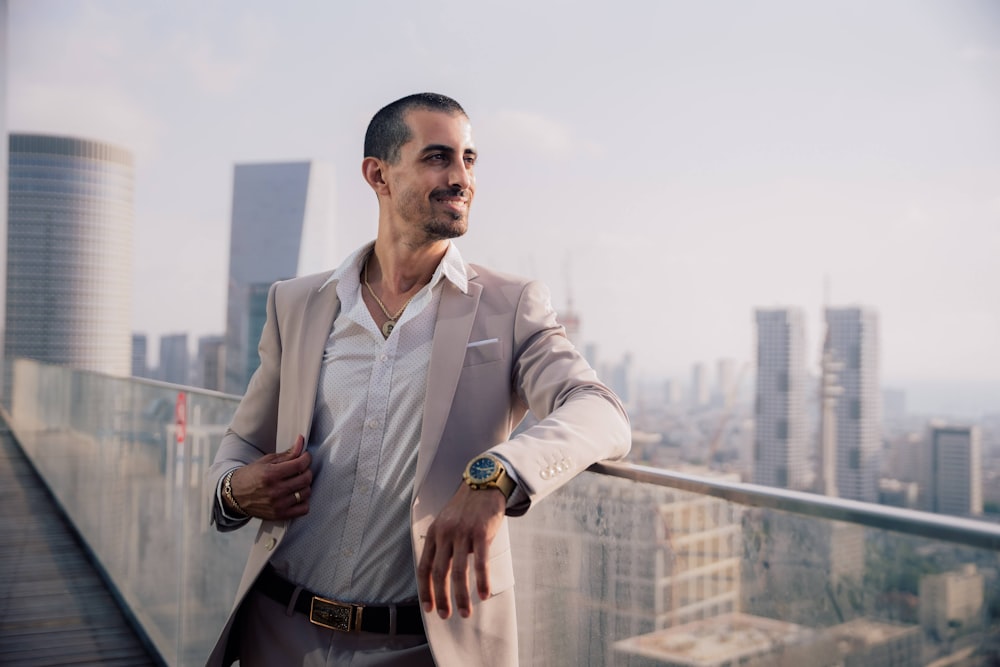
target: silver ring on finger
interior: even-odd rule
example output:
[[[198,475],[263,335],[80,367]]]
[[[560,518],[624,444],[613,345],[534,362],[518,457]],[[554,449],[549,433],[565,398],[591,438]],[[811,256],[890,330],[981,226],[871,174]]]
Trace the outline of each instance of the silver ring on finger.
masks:
[[[294,491],[294,496],[296,504],[301,503],[302,501],[302,497],[299,491]]]

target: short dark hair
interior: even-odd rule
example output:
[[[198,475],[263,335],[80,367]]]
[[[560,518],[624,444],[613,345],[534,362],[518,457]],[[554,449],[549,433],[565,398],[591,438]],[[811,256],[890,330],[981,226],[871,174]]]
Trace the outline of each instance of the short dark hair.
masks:
[[[389,104],[378,111],[368,125],[364,143],[364,156],[378,158],[392,164],[398,161],[401,147],[412,137],[404,118],[407,113],[415,109],[422,109],[466,116],[467,114],[458,102],[451,98],[437,93],[418,93],[404,97]]]

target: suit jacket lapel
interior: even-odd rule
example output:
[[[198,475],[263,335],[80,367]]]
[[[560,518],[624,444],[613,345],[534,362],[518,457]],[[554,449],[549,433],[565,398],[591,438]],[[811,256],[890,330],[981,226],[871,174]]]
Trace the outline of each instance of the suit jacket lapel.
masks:
[[[308,444],[315,405],[319,377],[322,366],[322,357],[340,305],[334,285],[328,285],[323,290],[315,290],[309,295],[305,309],[299,345],[290,345],[285,348],[297,355],[292,361],[292,368],[297,369],[294,406],[294,416],[293,427],[298,429],[287,443],[283,443],[284,448],[290,448],[298,434],[302,432]]]
[[[471,280],[476,273],[467,265],[467,271],[469,276],[468,293],[464,294],[450,282],[446,282],[439,307],[428,371],[427,386],[414,488],[414,498],[421,485],[433,460],[447,421],[465,358],[465,354],[482,291],[482,285]]]

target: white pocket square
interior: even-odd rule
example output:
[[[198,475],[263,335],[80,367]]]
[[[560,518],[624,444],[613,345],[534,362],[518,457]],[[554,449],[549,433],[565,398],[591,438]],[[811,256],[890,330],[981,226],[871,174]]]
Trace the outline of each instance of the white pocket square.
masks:
[[[484,340],[472,342],[467,344],[467,348],[473,348],[500,342],[498,337]]]

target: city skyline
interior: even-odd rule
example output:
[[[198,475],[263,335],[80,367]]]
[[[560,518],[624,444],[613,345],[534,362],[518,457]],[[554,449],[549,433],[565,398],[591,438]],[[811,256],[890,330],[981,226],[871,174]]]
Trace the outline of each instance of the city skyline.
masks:
[[[862,304],[880,312],[884,384],[906,388],[913,407],[923,407],[911,387],[922,383],[952,397],[965,386],[976,411],[995,410],[999,393],[1000,268],[993,258],[1000,247],[1000,130],[993,121],[1000,113],[1000,15],[985,3],[961,2],[945,8],[914,3],[819,8],[774,1],[752,10],[733,3],[722,21],[714,10],[669,3],[609,15],[585,2],[570,16],[552,7],[524,7],[532,21],[512,20],[510,12],[440,3],[426,13],[403,8],[382,18],[366,10],[306,4],[283,10],[261,3],[67,3],[11,1],[9,10],[8,129],[78,136],[120,144],[136,154],[136,210],[133,330],[156,336],[182,329],[196,337],[224,332],[227,254],[233,165],[247,161],[330,160],[337,172],[335,237],[342,257],[374,233],[374,199],[357,174],[364,126],[378,106],[414,90],[437,89],[460,99],[472,117],[482,158],[470,235],[458,243],[466,258],[542,279],[551,287],[556,310],[566,307],[571,285],[583,340],[596,342],[602,359],[615,360],[631,351],[641,372],[685,378],[692,363],[724,358],[753,359],[753,309],[798,306],[806,312],[806,360],[811,373],[819,368],[823,307]],[[450,13],[462,17],[467,30],[441,32],[437,19]],[[373,53],[363,68],[357,64],[367,45]],[[44,45],[65,44],[58,54]]]

